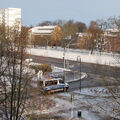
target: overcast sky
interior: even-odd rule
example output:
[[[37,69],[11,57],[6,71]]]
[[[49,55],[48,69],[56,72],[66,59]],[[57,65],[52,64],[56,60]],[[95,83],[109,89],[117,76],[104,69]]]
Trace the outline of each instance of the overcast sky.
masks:
[[[22,24],[25,25],[36,25],[41,22],[47,20],[53,21],[54,20],[60,19],[67,20],[72,19],[76,21],[80,21],[85,23],[88,25],[91,20],[102,19],[115,16],[120,16],[120,0],[0,0],[0,8],[6,8],[10,7],[21,8],[22,10]]]

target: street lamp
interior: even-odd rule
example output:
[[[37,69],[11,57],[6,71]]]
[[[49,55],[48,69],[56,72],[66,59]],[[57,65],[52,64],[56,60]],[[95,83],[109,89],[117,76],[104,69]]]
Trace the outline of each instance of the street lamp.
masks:
[[[64,67],[63,65],[64,69],[64,83],[66,78],[65,74],[66,62],[65,58],[66,48],[68,47],[69,48],[70,43],[76,39],[71,39],[70,42],[65,46],[64,44],[64,50],[63,57]]]
[[[79,72],[80,76],[80,93],[81,91],[81,57],[79,56],[78,55],[77,60],[79,63],[79,71],[80,73]]]
[[[63,65],[64,69],[64,84],[65,82],[65,47],[64,50],[63,57],[63,61],[64,65],[63,63],[64,67]]]

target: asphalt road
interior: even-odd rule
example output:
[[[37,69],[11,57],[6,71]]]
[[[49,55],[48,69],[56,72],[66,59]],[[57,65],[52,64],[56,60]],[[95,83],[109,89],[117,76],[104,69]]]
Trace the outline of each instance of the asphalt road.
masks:
[[[81,83],[81,87],[83,88],[86,87],[90,87],[101,86],[117,84],[115,81],[116,79],[119,80],[120,80],[120,68],[118,67],[111,67],[106,65],[102,65],[87,63],[82,62],[81,65],[81,71],[87,73],[89,77],[82,79]],[[63,60],[54,58],[43,57],[41,56],[28,55],[27,58],[32,58],[34,62],[39,63],[46,63],[54,65],[59,67],[63,67]],[[73,67],[69,69],[72,69],[74,71],[80,71],[80,63],[78,62],[73,61],[69,61],[69,66],[71,66]],[[80,87],[80,81],[78,81],[69,83],[70,85],[70,89],[69,89],[70,91],[75,89],[79,89]]]

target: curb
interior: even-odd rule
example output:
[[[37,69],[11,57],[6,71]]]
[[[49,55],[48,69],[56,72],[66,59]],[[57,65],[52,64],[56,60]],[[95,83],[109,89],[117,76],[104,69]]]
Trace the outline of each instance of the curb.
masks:
[[[88,77],[89,76],[85,73],[81,73],[83,74],[81,77],[81,80]],[[80,77],[79,79],[69,80],[71,81],[65,81],[68,83],[78,81],[80,80]]]

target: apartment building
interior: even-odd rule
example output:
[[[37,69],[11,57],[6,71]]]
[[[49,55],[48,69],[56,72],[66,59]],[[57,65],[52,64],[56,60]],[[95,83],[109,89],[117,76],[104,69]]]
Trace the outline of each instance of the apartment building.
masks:
[[[5,27],[11,28],[15,27],[19,29],[17,30],[21,30],[21,9],[19,8],[3,8],[5,9],[1,9],[0,12],[0,23],[5,25]]]

